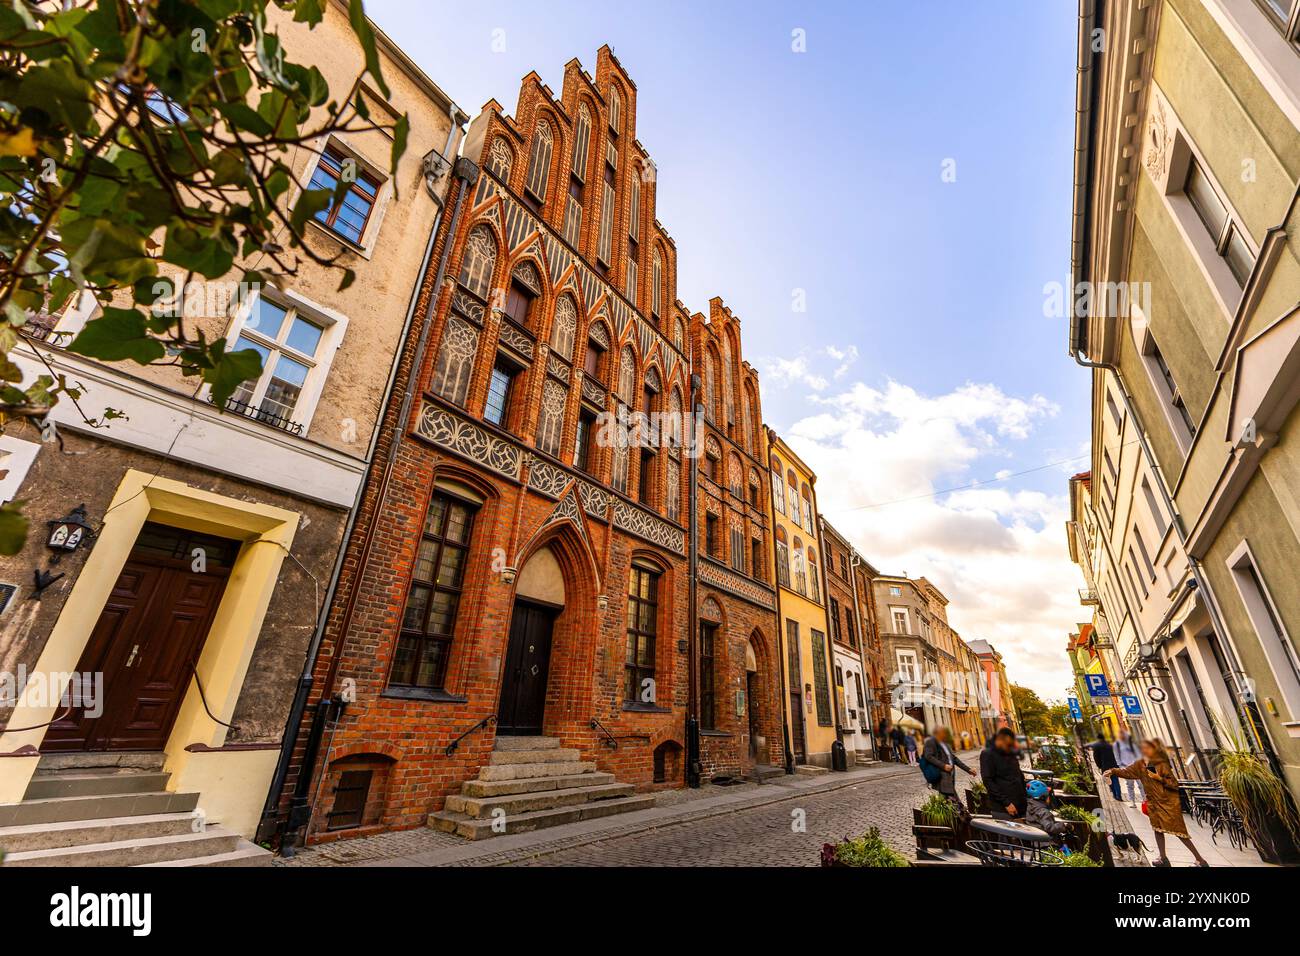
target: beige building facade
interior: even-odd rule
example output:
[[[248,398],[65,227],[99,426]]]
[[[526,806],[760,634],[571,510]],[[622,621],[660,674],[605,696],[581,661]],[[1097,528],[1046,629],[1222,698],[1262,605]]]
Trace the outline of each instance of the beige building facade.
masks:
[[[1295,3],[1242,0],[1133,1],[1090,4],[1081,29],[1072,284],[1088,298],[1075,304],[1069,349],[1093,374],[1092,509],[1103,516],[1100,532],[1114,547],[1117,586],[1106,616],[1114,628],[1123,612],[1137,617],[1128,641],[1138,649],[1133,664],[1167,669],[1193,743],[1213,767],[1215,752],[1239,733],[1280,772],[1294,795],[1300,787],[1300,591],[1293,586],[1296,553],[1300,552],[1300,388],[1300,191],[1300,57],[1295,46]],[[1115,458],[1120,451],[1143,458],[1125,470]]]

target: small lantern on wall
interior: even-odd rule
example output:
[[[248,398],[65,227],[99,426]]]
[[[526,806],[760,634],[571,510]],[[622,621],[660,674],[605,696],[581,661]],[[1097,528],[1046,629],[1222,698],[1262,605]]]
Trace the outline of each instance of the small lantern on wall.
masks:
[[[54,553],[50,563],[57,563],[64,554],[74,552],[95,532],[86,519],[85,505],[83,503],[63,518],[49,521],[50,532],[47,541],[47,547]]]

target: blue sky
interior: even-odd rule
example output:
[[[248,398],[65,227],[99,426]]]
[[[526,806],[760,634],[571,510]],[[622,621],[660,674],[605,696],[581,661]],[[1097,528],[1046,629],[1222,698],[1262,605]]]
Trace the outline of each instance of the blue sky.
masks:
[[[1066,281],[1068,268],[1076,15],[1072,0],[761,3],[480,2],[472,5],[368,0],[370,15],[472,116],[492,96],[512,112],[522,76],[534,68],[558,93],[564,63],[575,56],[591,70],[600,44],[609,43],[638,86],[638,136],[658,165],[658,216],[678,243],[678,295],[695,310],[720,294],[743,321],[745,354],[762,372],[764,417],[819,469],[820,508],[884,571],[930,576],[951,598],[950,618],[965,636],[988,638],[1003,651],[1012,677],[1057,698],[1068,681],[1063,642],[1084,611],[1069,597],[1081,582],[1068,561],[1063,527],[1067,475],[1088,467],[1085,458],[973,491],[881,506],[898,498],[922,495],[1086,453],[1089,377],[1066,356],[1063,320],[1044,317],[1044,283]],[[806,53],[791,50],[794,30],[804,30]],[[797,289],[806,296],[807,313],[791,311]]]

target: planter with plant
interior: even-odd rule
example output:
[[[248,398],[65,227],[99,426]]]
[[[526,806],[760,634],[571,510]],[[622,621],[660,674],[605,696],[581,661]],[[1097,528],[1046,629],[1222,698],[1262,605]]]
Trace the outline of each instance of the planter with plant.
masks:
[[[1243,734],[1225,728],[1222,721],[1218,721],[1224,743],[1219,752],[1221,762],[1218,778],[1221,786],[1242,818],[1247,830],[1263,861],[1276,864],[1300,862],[1300,824],[1295,805],[1281,780],[1264,760],[1252,751]]]
[[[1105,835],[1101,830],[1101,812],[1093,813],[1075,804],[1061,803],[1053,808],[1057,818],[1069,824],[1071,829],[1072,843],[1080,852],[1085,854],[1098,865],[1113,865]]]
[[[873,827],[860,838],[853,840],[847,839],[839,844],[824,844],[821,851],[821,865],[827,867],[853,867],[890,868],[907,867],[911,865],[905,856],[887,845],[881,837],[878,828]]]
[[[1098,867],[1104,865],[1092,859],[1086,854],[1081,852],[1075,852],[1068,854],[1053,850],[1049,850],[1044,853],[1055,865],[1070,867]]]
[[[975,781],[965,792],[966,802],[968,810],[971,814],[982,813],[989,813],[987,787],[980,781]]]

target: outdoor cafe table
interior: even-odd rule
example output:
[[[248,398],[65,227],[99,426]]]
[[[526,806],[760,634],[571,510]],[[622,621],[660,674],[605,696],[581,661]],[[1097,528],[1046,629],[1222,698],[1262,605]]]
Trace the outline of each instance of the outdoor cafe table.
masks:
[[[974,817],[970,824],[972,830],[980,832],[995,840],[1009,840],[1028,844],[1052,842],[1049,834],[1039,828],[1018,821],[983,817]]]

